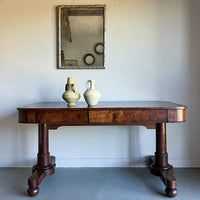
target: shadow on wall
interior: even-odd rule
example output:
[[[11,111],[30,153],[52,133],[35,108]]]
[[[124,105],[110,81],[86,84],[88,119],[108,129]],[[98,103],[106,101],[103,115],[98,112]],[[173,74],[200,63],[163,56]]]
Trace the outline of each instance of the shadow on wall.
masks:
[[[155,151],[155,149],[151,147],[153,146],[154,148],[155,144],[155,131],[153,128],[152,130],[145,128],[147,127],[139,126],[130,126],[128,127],[129,133],[128,131],[129,138],[129,142],[128,146],[129,150],[129,156],[130,160],[129,167],[139,167],[144,166],[149,167],[151,163],[150,162],[150,156],[153,156]],[[147,136],[151,139],[147,141],[149,146],[147,150],[146,147],[144,140],[145,141],[146,140]],[[145,151],[148,151],[148,155],[147,156],[143,156],[145,155]],[[151,134],[152,135],[147,135],[147,134]]]
[[[174,150],[173,154],[177,156],[181,156],[192,159],[195,158],[199,159],[200,145],[197,144],[200,140],[200,136],[199,132],[200,126],[199,122],[200,116],[200,77],[199,79],[200,71],[200,23],[199,19],[200,15],[200,0],[188,0],[186,1],[174,1],[174,6],[168,1],[162,1],[158,6],[158,15],[157,19],[158,27],[156,40],[157,44],[157,51],[158,57],[157,62],[157,66],[160,71],[159,75],[157,78],[157,83],[163,86],[158,88],[158,96],[164,99],[168,99],[182,104],[186,104],[188,107],[186,114],[186,123],[183,125],[184,129],[182,133],[177,130],[180,135],[176,134],[177,141],[180,145],[178,148],[180,155],[178,155]],[[170,81],[166,81],[169,80],[170,75]],[[180,148],[182,148],[182,153]]]
[[[11,166],[11,167],[16,166],[27,166],[35,164],[35,160],[25,159],[31,154],[29,153],[34,154],[34,158],[36,157],[37,145],[37,134],[30,134],[30,132],[37,132],[37,126],[24,124],[22,125],[18,124],[17,112],[12,114],[4,118],[0,119],[0,139],[1,137],[0,144],[0,165],[1,167],[6,166],[6,167]],[[32,149],[32,152],[28,152],[29,149]]]
[[[194,153],[193,154],[194,158],[197,158],[197,155],[199,155],[200,149],[199,140],[200,142],[200,133],[199,135],[200,125],[199,121],[200,117],[200,65],[200,19],[199,21],[200,15],[200,1],[198,0],[191,0],[188,2],[189,14],[189,25],[188,29],[190,30],[189,41],[189,50],[190,58],[189,62],[190,70],[190,105],[188,106],[190,110],[190,112],[188,116],[188,119],[192,125],[191,129],[194,130],[194,135],[189,137],[189,142],[190,146],[189,147],[189,151],[193,150],[195,145],[196,148]]]
[[[141,153],[141,148],[142,148],[140,140],[141,135],[140,134],[139,127],[135,126],[133,127],[128,127],[129,131],[129,142],[128,146],[129,150],[128,149],[129,153],[129,157],[131,160],[129,164],[130,166],[134,166],[139,163],[143,163],[144,162],[144,158],[140,157],[142,156]],[[135,159],[132,159],[133,158]]]

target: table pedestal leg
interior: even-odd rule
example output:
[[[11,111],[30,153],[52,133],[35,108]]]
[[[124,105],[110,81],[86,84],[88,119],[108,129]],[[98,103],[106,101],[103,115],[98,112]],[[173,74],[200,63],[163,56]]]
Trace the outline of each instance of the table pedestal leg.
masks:
[[[29,188],[28,187],[27,191],[30,196],[34,196],[38,194],[39,190],[39,186],[42,181],[45,177],[46,176],[48,176],[54,173],[55,169],[55,157],[51,156],[50,158],[49,148],[48,131],[48,129],[46,124],[39,124],[38,134],[38,149],[37,164],[33,166],[32,170],[32,174],[29,178],[28,180],[28,184]]]
[[[156,125],[156,148],[155,157],[152,157],[151,159],[153,163],[152,162],[151,169],[151,173],[157,176],[160,176],[163,182],[166,186],[165,192],[168,197],[174,197],[178,194],[178,190],[176,188],[176,179],[173,175],[173,167],[169,164],[168,163],[168,157],[166,145],[166,124],[164,123],[159,123],[157,124]]]

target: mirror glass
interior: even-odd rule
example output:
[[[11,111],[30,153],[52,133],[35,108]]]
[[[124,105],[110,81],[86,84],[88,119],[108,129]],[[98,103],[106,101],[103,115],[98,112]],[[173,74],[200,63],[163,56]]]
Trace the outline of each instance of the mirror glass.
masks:
[[[58,37],[57,46],[57,67],[60,69],[104,69],[104,51],[105,47],[104,40],[104,13],[105,5],[95,5],[93,6],[58,6],[58,20],[57,33]]]

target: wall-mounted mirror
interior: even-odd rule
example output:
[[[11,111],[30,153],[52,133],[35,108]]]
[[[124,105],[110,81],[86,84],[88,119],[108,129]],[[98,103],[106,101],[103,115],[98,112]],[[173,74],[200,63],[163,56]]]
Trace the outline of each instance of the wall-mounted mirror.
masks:
[[[58,37],[57,44],[57,68],[62,69],[104,69],[104,51],[105,47],[104,38],[104,30],[105,32],[104,23],[105,18],[104,13],[105,7],[104,5],[76,6],[72,6],[58,6],[58,20],[57,33]]]

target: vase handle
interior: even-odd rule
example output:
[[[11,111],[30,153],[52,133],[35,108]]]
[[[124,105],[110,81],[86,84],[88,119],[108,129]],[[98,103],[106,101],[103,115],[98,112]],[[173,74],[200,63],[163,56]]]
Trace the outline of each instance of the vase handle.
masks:
[[[91,80],[88,80],[86,83],[86,88],[89,89],[90,89],[89,86],[89,82],[91,87]]]
[[[71,87],[73,92],[76,93],[77,93],[77,88],[76,84],[72,84]]]

